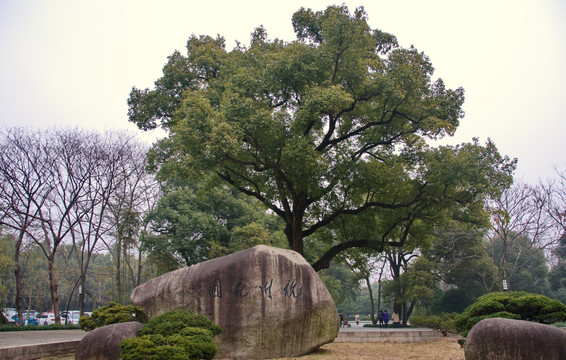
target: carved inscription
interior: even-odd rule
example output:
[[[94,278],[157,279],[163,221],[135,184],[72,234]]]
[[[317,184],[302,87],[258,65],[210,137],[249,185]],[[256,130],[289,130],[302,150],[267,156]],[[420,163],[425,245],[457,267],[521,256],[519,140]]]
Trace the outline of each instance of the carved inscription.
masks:
[[[246,289],[247,287],[248,286],[243,283],[243,280],[240,280],[234,289],[233,295],[237,296],[238,297],[245,297],[249,295],[249,293]]]
[[[279,294],[286,298],[297,298],[303,295],[303,287],[294,279],[287,281],[285,287],[281,288],[280,294],[272,292],[273,284],[273,279],[260,284],[256,288],[255,286],[249,287],[247,282],[241,278],[233,288],[232,295],[233,295],[239,298],[244,298],[248,296],[253,289],[259,289],[258,293],[267,298],[271,299]],[[210,297],[215,297],[222,298],[222,288],[220,279],[218,279],[209,284],[209,293]]]
[[[271,290],[273,282],[273,279],[271,279],[269,283],[267,282],[259,286],[259,288],[261,292],[262,295],[266,296],[270,299],[272,299],[272,295]]]
[[[298,297],[302,295],[302,287],[297,288],[297,284],[296,280],[290,280],[286,283],[288,284],[283,288],[284,294],[285,297],[294,298]]]

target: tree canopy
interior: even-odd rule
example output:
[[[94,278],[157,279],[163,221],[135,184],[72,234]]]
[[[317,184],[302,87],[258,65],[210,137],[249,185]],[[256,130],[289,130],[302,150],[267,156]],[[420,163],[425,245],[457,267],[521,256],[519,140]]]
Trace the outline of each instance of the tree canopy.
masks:
[[[187,56],[175,51],[170,57],[153,89],[133,89],[128,100],[130,120],[144,130],[162,126],[170,133],[153,148],[152,160],[163,178],[198,178],[211,172],[241,192],[257,199],[283,220],[289,247],[303,254],[305,238],[343,218],[375,209],[380,220],[379,233],[369,238],[332,242],[313,265],[316,270],[326,267],[337,252],[354,247],[402,246],[412,225],[420,219],[441,215],[465,218],[469,208],[482,208],[485,198],[508,185],[515,163],[500,155],[492,142],[483,147],[476,142],[454,147],[429,147],[425,141],[453,134],[463,116],[464,89],[447,89],[441,79],[433,79],[433,67],[428,57],[417,49],[400,47],[393,35],[369,27],[363,7],[351,14],[346,6],[329,6],[326,10],[317,12],[302,8],[293,15],[292,24],[297,37],[295,41],[268,40],[266,30],[261,27],[252,32],[250,47],[239,46],[227,52],[223,37],[191,36],[187,43]]]

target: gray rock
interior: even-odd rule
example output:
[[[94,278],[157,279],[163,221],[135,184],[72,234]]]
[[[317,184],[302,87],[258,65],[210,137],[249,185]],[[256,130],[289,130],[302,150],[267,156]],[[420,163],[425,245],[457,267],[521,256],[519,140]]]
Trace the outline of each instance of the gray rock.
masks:
[[[482,359],[499,360],[528,360],[539,359],[552,360],[566,359],[566,331],[552,326],[528,321],[497,318],[489,318],[479,322],[470,330],[466,341],[465,356],[466,360],[478,360]]]
[[[75,359],[80,360],[121,360],[119,344],[123,339],[136,336],[136,332],[144,325],[138,322],[128,322],[109,325],[98,328],[85,335],[79,344],[75,355]]]
[[[167,311],[183,309],[201,314],[208,317],[224,329],[223,333],[215,337],[219,350],[216,358],[255,359],[301,356],[311,352],[326,343],[334,341],[339,331],[336,307],[327,289],[312,267],[297,252],[261,245],[249,249],[165,274],[138,287],[131,294],[131,303],[142,307],[147,315],[152,318]]]

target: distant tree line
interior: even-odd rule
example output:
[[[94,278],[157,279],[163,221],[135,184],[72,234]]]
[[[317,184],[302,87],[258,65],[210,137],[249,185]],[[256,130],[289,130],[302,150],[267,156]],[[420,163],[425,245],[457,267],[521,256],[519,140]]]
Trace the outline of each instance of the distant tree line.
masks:
[[[73,290],[79,297],[78,308],[84,312],[85,294],[89,293],[87,278],[93,255],[100,253],[111,254],[114,268],[107,273],[115,277],[113,298],[123,302],[127,295],[127,289],[141,281],[144,264],[141,254],[130,256],[138,248],[138,242],[144,231],[143,216],[154,206],[160,190],[155,179],[146,169],[146,157],[147,147],[139,143],[131,134],[112,132],[101,134],[87,131],[63,129],[37,130],[21,128],[3,129],[0,144],[0,224],[12,247],[10,252],[14,276],[15,292],[13,303],[21,316],[24,293],[30,294],[33,286],[41,290],[43,283],[48,285],[52,308],[58,321],[61,307],[59,286],[62,280],[71,281]],[[24,284],[24,279],[31,280],[30,276],[36,276],[37,280]],[[46,269],[44,274],[37,269]]]

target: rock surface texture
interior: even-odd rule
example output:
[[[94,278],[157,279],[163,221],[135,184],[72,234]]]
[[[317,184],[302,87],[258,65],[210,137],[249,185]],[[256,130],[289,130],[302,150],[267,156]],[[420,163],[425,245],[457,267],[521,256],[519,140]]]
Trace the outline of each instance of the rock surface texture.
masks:
[[[311,352],[326,343],[334,341],[339,331],[336,307],[328,291],[312,267],[297,252],[260,245],[249,249],[165,274],[138,287],[131,294],[132,303],[142,307],[147,315],[151,318],[170,310],[182,309],[202,314],[223,327],[223,333],[215,337],[219,350],[216,358],[259,359],[300,356]]]
[[[121,360],[119,344],[123,339],[136,336],[136,332],[144,325],[138,322],[128,322],[109,325],[98,328],[85,335],[79,344],[75,355],[75,359],[80,360]]]
[[[538,359],[553,360],[566,359],[566,331],[552,326],[527,321],[498,318],[489,318],[479,322],[470,330],[466,342],[465,356],[466,360],[488,359],[493,360],[531,360]]]

